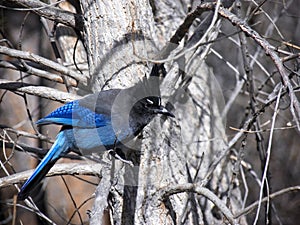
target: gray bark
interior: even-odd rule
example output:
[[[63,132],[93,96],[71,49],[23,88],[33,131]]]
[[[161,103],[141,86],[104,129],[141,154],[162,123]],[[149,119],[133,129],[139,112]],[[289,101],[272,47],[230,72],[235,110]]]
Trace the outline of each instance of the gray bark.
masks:
[[[111,182],[111,186],[106,183],[101,182],[97,189],[92,224],[99,224],[107,204],[101,194],[106,193],[109,185],[111,194],[107,199],[112,208],[110,220],[115,224],[218,224],[225,220],[221,209],[217,208],[207,197],[188,191],[171,195],[165,198],[156,194],[164,188],[179,184],[194,183],[207,188],[220,198],[219,200],[227,205],[233,212],[240,207],[240,193],[238,188],[233,188],[236,181],[232,173],[233,164],[226,158],[220,159],[227,146],[223,122],[220,118],[219,95],[216,81],[211,70],[206,66],[203,60],[207,53],[207,48],[203,48],[196,53],[186,55],[187,65],[180,69],[193,78],[185,90],[180,86],[181,78],[178,73],[177,63],[167,63],[168,74],[161,87],[164,102],[171,101],[176,115],[176,119],[156,118],[150,125],[146,127],[142,135],[142,143],[136,144],[133,148],[140,151],[128,152],[135,164],[133,168],[118,161],[114,161],[109,180],[105,178],[104,182]],[[88,84],[85,88],[94,92],[103,89],[131,86],[150,71],[152,64],[146,59],[154,59],[158,55],[154,50],[165,45],[167,41],[177,28],[185,15],[184,7],[172,2],[157,2],[150,4],[146,1],[127,1],[121,2],[116,1],[82,1],[81,5],[85,23],[84,38],[88,53],[89,73]],[[209,33],[208,37],[215,38],[217,31]],[[243,218],[240,223],[245,224]],[[104,192],[99,191],[102,187]]]

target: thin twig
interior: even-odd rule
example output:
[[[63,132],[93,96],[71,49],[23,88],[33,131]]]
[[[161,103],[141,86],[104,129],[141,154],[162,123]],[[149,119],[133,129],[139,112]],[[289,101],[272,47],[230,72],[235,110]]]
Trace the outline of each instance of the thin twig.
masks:
[[[300,131],[300,125],[299,121],[300,117],[300,105],[294,92],[292,84],[291,84],[289,79],[289,75],[287,71],[284,67],[283,63],[281,59],[276,53],[273,49],[271,44],[257,32],[250,27],[246,22],[239,18],[228,10],[222,7],[220,7],[219,11],[219,15],[229,20],[233,25],[237,25],[240,29],[253,39],[264,49],[266,54],[270,56],[278,70],[279,74],[281,75],[284,86],[287,87],[290,98],[292,103],[290,108],[295,122],[297,125],[298,130]],[[202,7],[202,5],[199,6]]]
[[[34,0],[5,0],[8,2],[15,3],[21,5],[25,7],[29,10],[33,11],[37,14],[41,16],[59,23],[61,23],[74,28],[78,30],[82,30],[83,28],[83,19],[81,15],[69,12],[58,8],[51,5],[46,4],[40,1]]]
[[[229,141],[227,146],[216,158],[211,164],[208,171],[202,181],[203,186],[205,186],[209,180],[213,172],[221,160],[226,156],[228,152],[236,143],[241,137],[244,133],[245,130],[249,130],[250,128],[253,124],[256,118],[260,115],[265,112],[265,109],[269,106],[275,101],[277,100],[277,99],[276,95],[275,97],[270,99],[255,112],[244,124],[240,131]],[[280,97],[284,96],[286,93],[287,92],[282,92]]]
[[[269,166],[270,159],[272,146],[273,136],[276,118],[278,113],[278,110],[280,99],[282,88],[283,87],[281,87],[278,94],[275,107],[274,112],[272,119],[271,129],[270,133],[268,146],[266,154],[266,159],[265,166],[261,183],[260,193],[259,198],[259,203],[255,219],[253,224],[256,225],[258,221],[259,213],[261,205],[262,195],[263,197],[264,183],[266,182],[267,174]]]
[[[260,204],[264,202],[268,201],[268,199],[272,199],[281,195],[294,191],[300,191],[300,186],[292,186],[294,187],[289,187],[276,192],[264,198],[253,203],[244,209],[240,211],[234,215],[234,219],[235,217],[236,219],[251,212],[253,210]]]

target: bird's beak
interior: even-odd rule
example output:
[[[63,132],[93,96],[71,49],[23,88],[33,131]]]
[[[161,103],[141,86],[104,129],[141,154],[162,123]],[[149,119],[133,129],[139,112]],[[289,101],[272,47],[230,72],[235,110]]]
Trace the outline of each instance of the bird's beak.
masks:
[[[165,115],[171,117],[175,117],[175,115],[167,110],[165,107],[161,106],[160,107],[160,108],[155,111],[156,113]]]

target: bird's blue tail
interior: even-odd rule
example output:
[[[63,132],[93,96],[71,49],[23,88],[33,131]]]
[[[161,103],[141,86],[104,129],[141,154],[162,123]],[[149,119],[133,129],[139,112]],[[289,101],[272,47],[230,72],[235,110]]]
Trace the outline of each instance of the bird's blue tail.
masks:
[[[26,198],[30,195],[30,193],[38,184],[45,176],[59,158],[63,156],[69,152],[70,146],[70,145],[65,134],[65,131],[61,131],[57,136],[55,142],[49,151],[37,167],[33,173],[30,177],[24,184],[21,189],[18,195],[18,199],[22,200]]]

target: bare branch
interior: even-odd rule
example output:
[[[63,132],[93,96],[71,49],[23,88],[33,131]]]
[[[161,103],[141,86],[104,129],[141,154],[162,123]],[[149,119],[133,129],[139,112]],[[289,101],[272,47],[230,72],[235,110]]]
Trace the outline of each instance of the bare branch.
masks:
[[[63,83],[63,79],[59,75],[48,72],[49,71],[42,70],[26,65],[26,68],[22,66],[12,62],[0,61],[0,67],[8,69],[16,70],[17,71],[21,71],[31,75],[34,75],[43,78],[53,81],[61,83]],[[76,85],[75,83],[72,85]]]
[[[87,175],[96,176],[101,178],[101,173],[103,165],[99,163],[85,163],[87,164],[79,163],[60,163],[62,164],[57,164],[53,166],[49,173],[48,172],[47,177],[59,175]],[[34,170],[29,170],[22,172],[1,178],[0,179],[0,188],[6,187],[15,184],[19,183],[26,180],[32,175],[33,171]]]
[[[284,194],[295,191],[300,191],[300,186],[296,186],[292,187],[289,187],[281,190],[269,195],[270,196],[264,197],[260,202],[259,200],[253,203],[244,209],[234,215],[234,218],[238,218],[244,215],[249,213],[255,209],[258,205],[269,200]]]
[[[254,30],[243,20],[232,13],[224,7],[219,7],[218,11],[219,15],[229,20],[233,25],[237,25],[241,30],[256,41],[265,51],[266,55],[270,56],[278,70],[283,80],[283,84],[287,87],[292,104],[291,105],[291,112],[295,121],[297,125],[298,130],[300,131],[300,122],[299,124],[300,116],[300,104],[293,90],[293,87],[289,80],[289,75],[286,69],[284,68],[282,60],[277,54],[274,47],[264,38],[260,34]],[[191,13],[190,13],[186,20],[181,26],[188,28],[193,20],[203,13],[204,10],[215,10],[216,4],[214,3],[205,3],[200,5]],[[176,38],[177,35],[175,33],[175,41],[181,37],[180,35]],[[297,113],[296,116],[295,109]],[[167,51],[174,50],[172,49]]]
[[[64,66],[51,60],[45,58],[30,52],[22,51],[10,48],[4,46],[0,46],[0,53],[16,58],[21,59],[27,60],[43,65],[56,71],[69,76],[80,82],[86,83],[87,81],[85,77],[83,75]]]
[[[74,28],[78,30],[82,30],[83,28],[83,19],[81,15],[72,13],[44,3],[40,1],[32,0],[7,0],[7,2],[16,3],[25,7],[33,11],[37,14],[41,16],[59,23],[61,23]]]
[[[275,97],[274,97],[270,99],[262,106],[246,121],[245,122],[242,129],[240,129],[238,133],[235,134],[233,138],[232,137],[228,143],[228,146],[224,149],[222,151],[218,157],[212,162],[208,171],[205,177],[202,181],[202,185],[206,185],[210,178],[213,172],[222,159],[227,155],[229,150],[233,147],[242,136],[243,135],[245,130],[250,130],[250,128],[253,124],[258,116],[265,112],[265,109],[278,99],[276,95]],[[280,96],[281,99],[285,94],[288,94],[286,92],[282,92]]]
[[[176,194],[184,192],[193,192],[203,196],[207,198],[216,205],[228,220],[231,224],[238,224],[236,220],[234,219],[233,215],[229,209],[223,201],[217,196],[212,192],[208,189],[204,187],[201,187],[201,184],[190,183],[184,184],[173,185],[163,188],[156,192],[154,197],[158,199],[156,200],[163,201],[170,196]],[[153,201],[156,203],[157,205],[157,201]]]
[[[12,82],[8,80],[2,79],[0,79],[0,89],[3,89],[12,91],[16,91],[33,95],[56,101],[58,101],[64,103],[69,102],[75,100],[79,98],[79,96],[69,93],[61,91],[51,88],[43,86],[38,86],[22,83],[24,82]]]
[[[278,70],[282,78],[283,83],[285,87],[287,87],[291,101],[291,112],[297,125],[298,130],[300,131],[300,126],[299,122],[300,116],[300,105],[298,100],[294,93],[292,84],[291,84],[289,79],[289,75],[287,71],[284,67],[283,63],[281,59],[276,53],[273,49],[274,49],[272,45],[264,38],[257,32],[250,27],[246,22],[239,18],[228,10],[222,7],[220,7],[219,12],[220,15],[225,18],[229,20],[233,25],[237,25],[240,29],[252,38],[264,49],[266,54],[270,56]],[[198,6],[202,8],[202,5]],[[296,116],[295,109],[297,113],[297,115]],[[214,8],[213,6],[212,9]]]

